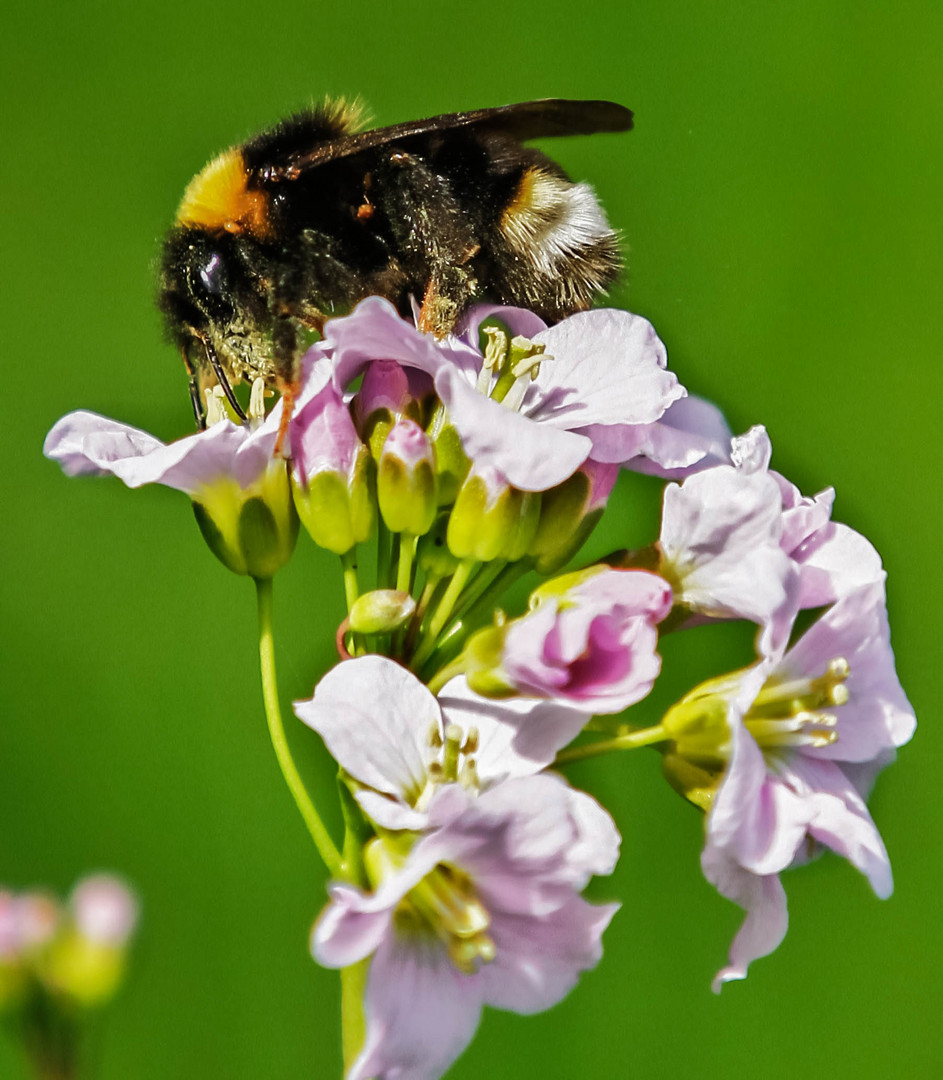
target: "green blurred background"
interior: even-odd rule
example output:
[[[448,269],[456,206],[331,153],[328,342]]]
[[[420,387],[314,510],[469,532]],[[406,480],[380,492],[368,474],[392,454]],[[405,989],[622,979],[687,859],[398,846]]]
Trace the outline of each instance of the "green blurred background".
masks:
[[[87,869],[119,870],[139,888],[145,911],[129,984],[96,1033],[97,1080],[339,1076],[337,979],[307,957],[306,934],[323,900],[324,877],[268,747],[256,668],[253,590],[208,555],[183,496],[157,488],[130,493],[116,481],[68,480],[39,454],[45,430],[65,411],[86,406],[173,439],[191,430],[184,373],[153,312],[153,257],[186,182],[211,154],[324,92],[363,96],[378,123],[541,96],[612,97],[636,110],[636,132],[548,145],[574,176],[591,180],[629,243],[629,277],[612,299],[653,319],[683,383],[723,404],[735,430],[764,421],[774,440],[776,466],[810,492],[835,484],[838,518],[869,534],[885,558],[898,671],[924,724],[871,802],[896,867],[897,894],[881,904],[850,867],[830,857],[787,877],[793,925],[782,948],[716,999],[708,989],[740,918],[699,874],[700,819],[664,785],[651,753],[571,768],[571,776],[604,799],[625,834],[621,866],[594,894],[623,900],[600,966],[560,1008],[532,1020],[492,1012],[450,1077],[745,1077],[941,1075],[941,809],[936,771],[941,752],[940,559],[943,86],[943,6],[924,3],[813,2],[479,3],[474,5],[144,2],[129,4],[40,2],[8,6],[3,29],[2,285],[4,373],[0,790],[0,882],[65,890]],[[275,585],[283,698],[306,696],[327,664],[343,597],[336,562],[304,543]],[[667,643],[665,701],[736,654],[747,639],[726,629]],[[651,488],[625,483],[595,550],[650,539],[656,526]],[[298,760],[312,782],[331,783],[331,769],[315,737],[289,717]],[[14,1046],[0,1037],[0,1077],[27,1077]]]

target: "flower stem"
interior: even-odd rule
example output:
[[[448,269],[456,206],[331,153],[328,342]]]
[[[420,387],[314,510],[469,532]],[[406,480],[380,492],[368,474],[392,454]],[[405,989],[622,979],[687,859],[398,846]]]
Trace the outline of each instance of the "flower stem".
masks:
[[[428,683],[428,687],[433,695],[437,695],[440,690],[453,678],[462,674],[465,670],[464,654],[451,663],[447,664],[438,670]]]
[[[357,549],[355,544],[348,552],[341,556],[344,578],[345,594],[348,614],[359,596],[359,587],[357,571]]]
[[[381,517],[377,523],[377,574],[376,587],[380,589],[388,587],[390,583],[391,571],[391,536]]]
[[[330,873],[336,877],[343,877],[343,862],[308,793],[293,761],[284,730],[279,703],[275,666],[273,628],[273,595],[272,578],[256,579],[258,604],[260,665],[264,702],[270,737],[284,778],[322,859]]]
[[[410,593],[412,581],[412,566],[418,542],[418,537],[408,533],[403,533],[401,539],[396,588],[403,592]]]
[[[472,573],[478,565],[477,560],[465,559],[457,567],[442,598],[438,604],[420,643],[411,665],[414,671],[418,671],[434,649],[438,636],[447,622],[464,587]]]
[[[341,1013],[344,1074],[348,1074],[363,1045],[365,1037],[365,1021],[363,1001],[369,966],[369,957],[341,970]]]
[[[662,724],[648,728],[640,729],[617,737],[563,750],[555,758],[554,765],[560,765],[601,755],[614,751],[634,749],[667,740],[669,736]]]

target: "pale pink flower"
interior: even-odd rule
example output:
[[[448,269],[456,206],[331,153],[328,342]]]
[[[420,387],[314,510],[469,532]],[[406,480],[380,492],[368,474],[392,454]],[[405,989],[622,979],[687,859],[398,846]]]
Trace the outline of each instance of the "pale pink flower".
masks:
[[[616,713],[647,696],[660,670],[657,624],[671,611],[673,600],[671,585],[655,575],[641,570],[608,570],[570,575],[539,588],[532,598],[532,611],[508,625],[495,675],[520,694],[568,702],[591,713]]]
[[[555,702],[521,699],[497,702],[473,694],[463,677],[450,680],[437,699],[411,672],[386,657],[371,655],[341,662],[319,681],[312,699],[295,702],[294,709],[299,718],[319,733],[334,758],[358,784],[356,796],[367,815],[388,829],[424,829],[430,800],[440,785],[458,780],[472,790],[484,790],[510,778],[532,775],[550,765],[559,749],[571,741],[585,724],[585,712]]]
[[[670,483],[664,491],[658,572],[673,584],[676,604],[685,606],[695,615],[725,619],[747,619],[762,627],[761,651],[774,652],[784,647],[789,630],[777,616],[785,610],[794,613],[797,567],[782,547],[782,504],[779,486],[765,470],[749,471],[724,464],[687,477],[681,484]]]
[[[875,775],[913,735],[916,719],[894,671],[882,584],[871,584],[843,598],[824,614],[779,661],[769,657],[746,671],[694,690],[665,720],[683,757],[687,730],[703,739],[703,721],[721,711],[726,742],[713,748],[725,762],[723,776],[707,818],[707,839],[701,862],[706,876],[722,894],[746,908],[747,916],[732,945],[729,962],[714,981],[715,991],[727,980],[744,978],[750,961],[775,949],[787,929],[786,899],[777,875],[818,844],[833,849],[867,876],[878,897],[887,897],[893,888],[888,854],[864,803]],[[704,742],[696,751],[703,761]]]
[[[125,884],[114,876],[103,874],[98,874],[82,879],[75,887],[70,898],[70,905],[75,925],[83,937],[96,944],[117,947],[124,946],[133,932],[138,920],[139,909],[137,900]]]
[[[544,491],[564,481],[588,458],[613,464],[635,456],[647,436],[647,430],[684,391],[666,367],[666,353],[649,322],[638,316],[612,309],[578,313],[545,330],[534,315],[525,320],[534,343],[547,351],[516,376],[516,384],[502,401],[492,399],[493,381],[471,332],[438,342],[401,318],[387,301],[374,296],[361,302],[350,316],[329,321],[323,347],[331,354],[337,387],[344,390],[371,360],[390,360],[428,373],[460,436],[467,454],[477,464],[494,467],[511,485],[526,491]],[[516,329],[527,314],[511,308],[507,320]],[[504,309],[489,309],[489,313],[502,318]]]
[[[559,776],[541,775],[509,780],[475,796],[455,783],[438,789],[430,804],[426,832],[406,848],[394,838],[370,841],[366,855],[374,889],[368,893],[348,884],[331,885],[331,901],[314,928],[311,947],[316,960],[329,967],[343,967],[372,956],[365,997],[366,1043],[348,1075],[348,1080],[437,1080],[475,1034],[483,1004],[527,1014],[550,1008],[570,991],[583,971],[595,966],[602,954],[600,937],[619,905],[590,905],[578,895],[591,874],[612,872],[617,835],[610,819],[597,805],[590,816]]]

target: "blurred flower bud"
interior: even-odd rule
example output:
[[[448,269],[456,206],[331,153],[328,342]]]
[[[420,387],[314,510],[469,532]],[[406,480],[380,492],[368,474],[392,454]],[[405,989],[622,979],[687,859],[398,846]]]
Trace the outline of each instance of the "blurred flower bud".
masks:
[[[532,541],[538,525],[541,502],[540,493],[524,492],[509,486],[495,469],[486,466],[473,468],[460,489],[450,516],[447,537],[450,550],[458,559],[472,559],[483,562],[498,559],[516,560],[523,557]]]
[[[400,418],[389,432],[380,455],[377,478],[377,494],[380,511],[387,526],[394,533],[404,532],[416,536],[424,535],[432,526],[437,509],[436,492],[435,458],[429,438],[420,426],[410,419]]]
[[[340,556],[371,535],[375,522],[374,468],[369,451],[361,440],[340,394],[329,383],[293,418],[291,432],[294,459],[292,476],[295,507],[307,531],[318,545]]]
[[[138,920],[138,903],[126,886],[115,878],[105,875],[96,875],[85,879],[77,885],[70,899],[70,921],[52,943],[39,968],[40,979],[53,994],[66,996],[86,1007],[102,1005],[114,995],[124,974],[127,944]]]
[[[537,561],[535,567],[540,574],[551,574],[567,562],[584,543],[601,516],[618,475],[619,466],[588,460],[562,484],[543,493],[540,517],[536,533],[527,553]]]
[[[138,919],[139,907],[135,898],[126,886],[115,877],[102,874],[84,878],[74,889],[70,899],[70,904],[76,927],[85,938],[94,943],[123,946],[132,934]]]

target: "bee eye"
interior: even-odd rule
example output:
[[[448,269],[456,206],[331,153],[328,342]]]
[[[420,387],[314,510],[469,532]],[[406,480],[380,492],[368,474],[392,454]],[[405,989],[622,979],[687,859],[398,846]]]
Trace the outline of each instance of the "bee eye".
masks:
[[[213,254],[210,258],[199,270],[199,277],[206,291],[215,296],[221,296],[226,289],[226,276],[223,262],[219,254]]]

